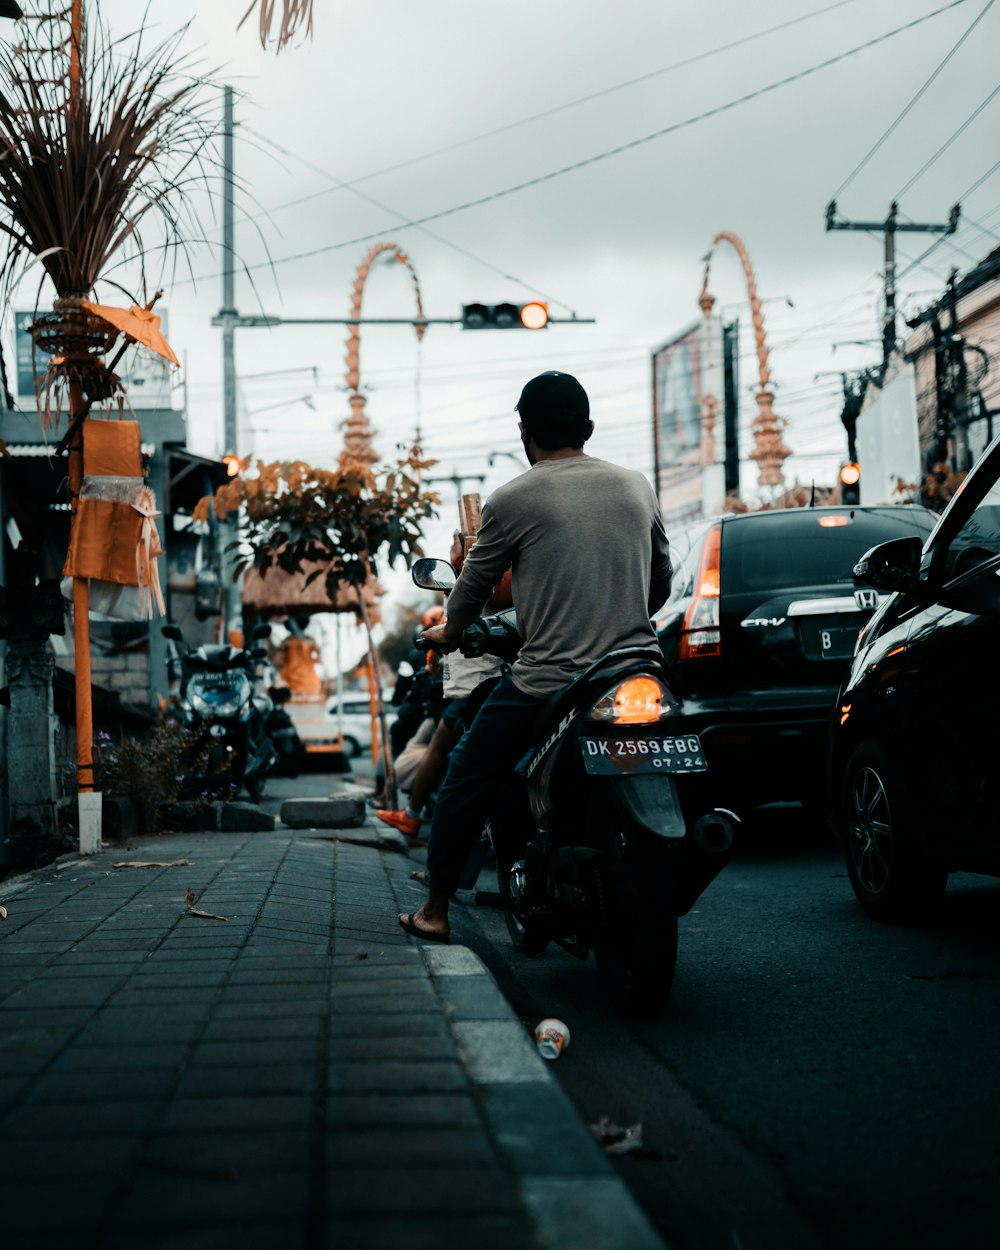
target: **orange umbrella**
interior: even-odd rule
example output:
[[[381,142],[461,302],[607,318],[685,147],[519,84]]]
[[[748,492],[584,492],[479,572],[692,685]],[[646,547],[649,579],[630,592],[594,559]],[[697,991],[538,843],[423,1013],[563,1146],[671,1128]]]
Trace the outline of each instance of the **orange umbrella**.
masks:
[[[176,365],[181,364],[160,330],[160,317],[150,310],[134,305],[128,310],[92,303],[83,299],[82,307],[104,320],[122,332],[130,339],[147,347]]]

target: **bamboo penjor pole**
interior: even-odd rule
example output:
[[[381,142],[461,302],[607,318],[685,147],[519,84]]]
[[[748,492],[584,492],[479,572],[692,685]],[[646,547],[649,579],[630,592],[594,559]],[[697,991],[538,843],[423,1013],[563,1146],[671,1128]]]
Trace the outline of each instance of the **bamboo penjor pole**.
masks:
[[[73,577],[73,625],[74,631],[77,782],[78,793],[89,793],[94,790],[93,749],[92,682],[89,619],[89,583],[86,578]],[[79,421],[70,446],[68,474],[72,519],[71,524],[75,524],[83,478],[83,436],[84,422],[79,419],[87,410],[79,382],[70,381],[70,422]]]
[[[94,794],[93,720],[90,623],[89,618],[89,582],[85,578],[73,577],[73,605],[77,779],[80,853],[100,852],[102,835],[100,807],[80,797]],[[69,449],[69,484],[72,519],[71,524],[75,523],[83,480],[83,428],[89,406],[86,401],[79,381],[71,377],[69,388],[70,403],[69,420],[76,430]],[[83,0],[73,0],[71,12],[71,31],[68,108],[70,123],[80,104],[84,11]]]

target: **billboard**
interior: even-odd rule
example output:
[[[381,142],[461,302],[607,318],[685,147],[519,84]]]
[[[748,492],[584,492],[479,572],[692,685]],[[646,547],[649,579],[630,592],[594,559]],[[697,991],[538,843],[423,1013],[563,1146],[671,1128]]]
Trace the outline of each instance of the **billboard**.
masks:
[[[658,498],[667,530],[689,523],[704,515],[705,484],[702,460],[702,405],[705,394],[713,394],[719,402],[715,436],[718,451],[724,440],[721,323],[717,317],[707,321],[701,320],[652,353],[652,367],[655,478]]]
[[[116,369],[124,385],[130,403],[135,410],[163,409],[172,407],[170,365],[155,353],[141,346],[130,345]],[[27,328],[36,320],[35,312],[22,310],[14,313],[16,374],[16,388],[20,405],[25,406],[35,401],[36,375],[39,384],[47,368],[49,357],[41,351],[33,352],[33,343]],[[169,339],[166,310],[158,310],[163,334]]]
[[[873,386],[868,388],[866,400],[857,422],[856,444],[857,458],[862,467],[860,486],[860,504],[867,505],[898,502],[897,481],[912,485],[921,481],[923,476],[920,451],[917,412],[916,375],[913,364],[906,364],[879,390]]]

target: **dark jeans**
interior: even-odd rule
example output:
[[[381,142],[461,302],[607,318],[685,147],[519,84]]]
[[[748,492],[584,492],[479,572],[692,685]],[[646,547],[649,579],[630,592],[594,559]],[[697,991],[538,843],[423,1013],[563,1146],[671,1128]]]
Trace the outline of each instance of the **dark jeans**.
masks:
[[[520,693],[508,673],[488,698],[450,756],[447,772],[436,801],[428,849],[428,881],[431,888],[450,894],[457,888],[468,856],[481,832],[497,798],[514,767],[532,744],[533,726],[546,699]]]

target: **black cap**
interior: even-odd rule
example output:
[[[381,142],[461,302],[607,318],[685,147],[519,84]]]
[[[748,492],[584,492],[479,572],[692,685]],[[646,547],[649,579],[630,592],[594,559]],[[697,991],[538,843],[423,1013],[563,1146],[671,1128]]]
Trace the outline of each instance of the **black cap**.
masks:
[[[564,416],[583,423],[589,420],[589,402],[587,394],[580,382],[572,375],[556,371],[548,371],[533,378],[525,384],[515,409],[526,424],[530,424],[532,417],[538,415],[553,417]]]

